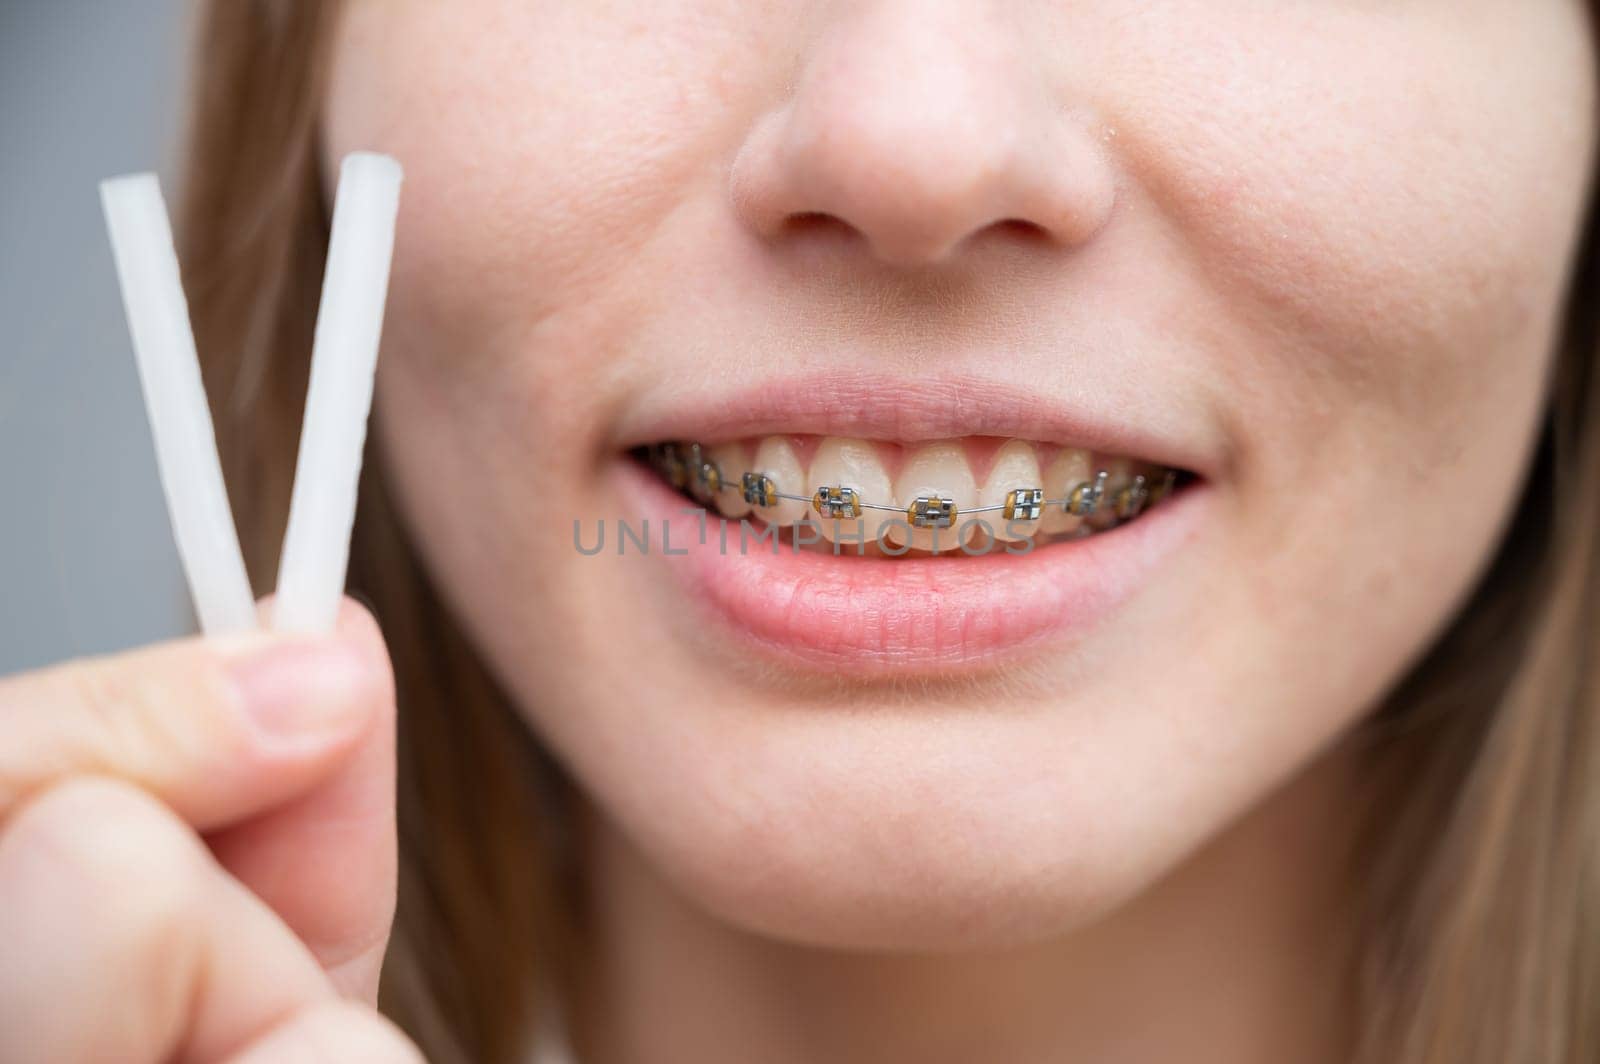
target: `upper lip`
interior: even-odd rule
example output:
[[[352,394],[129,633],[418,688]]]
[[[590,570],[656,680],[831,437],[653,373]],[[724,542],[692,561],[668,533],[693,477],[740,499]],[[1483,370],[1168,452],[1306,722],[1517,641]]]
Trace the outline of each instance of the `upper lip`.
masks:
[[[915,378],[839,370],[784,377],[715,391],[701,390],[657,402],[624,418],[617,441],[618,450],[673,440],[698,442],[707,445],[760,435],[797,433],[854,437],[907,443],[972,436],[1006,437],[1081,447],[1100,453],[1183,469],[1206,478],[1214,475],[1220,460],[1201,442],[1165,428],[1156,417],[1140,417],[1142,410],[1118,396],[1091,405],[1055,399],[1044,391],[966,375],[942,374]],[[1153,397],[1147,411],[1154,415],[1159,408]]]

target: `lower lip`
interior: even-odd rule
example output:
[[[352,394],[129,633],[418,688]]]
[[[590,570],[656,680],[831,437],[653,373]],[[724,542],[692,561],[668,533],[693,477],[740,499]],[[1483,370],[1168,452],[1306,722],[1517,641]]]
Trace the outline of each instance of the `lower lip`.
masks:
[[[644,518],[657,528],[670,528],[670,552],[655,551],[708,622],[743,651],[809,666],[849,667],[855,673],[963,672],[983,668],[1081,636],[1127,601],[1198,528],[1209,494],[1207,482],[1198,481],[1124,525],[1079,539],[1058,542],[1018,555],[999,550],[982,555],[903,558],[857,557],[852,543],[840,544],[841,556],[796,549],[787,543],[751,539],[742,553],[739,522],[708,513],[703,544],[692,504],[638,463],[625,458],[618,463],[624,496],[642,501]]]

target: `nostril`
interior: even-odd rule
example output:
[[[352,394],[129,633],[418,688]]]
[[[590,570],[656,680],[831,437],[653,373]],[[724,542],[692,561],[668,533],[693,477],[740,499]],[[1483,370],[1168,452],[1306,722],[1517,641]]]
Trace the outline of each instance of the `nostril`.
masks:
[[[999,248],[1009,245],[1015,248],[1043,248],[1057,243],[1055,234],[1045,226],[1026,219],[1013,217],[996,220],[973,230],[947,244],[920,242],[894,247],[879,247],[880,256],[910,266],[934,265],[945,260],[962,248],[972,251],[987,248]]]
[[[854,231],[854,227],[837,216],[823,211],[803,211],[793,213],[787,216],[783,223],[784,228],[795,234],[803,234],[836,230]]]
[[[865,236],[860,229],[838,215],[823,211],[801,211],[789,214],[782,223],[784,233],[790,237],[848,240]],[[958,243],[969,244],[995,238],[1026,244],[1050,243],[1054,239],[1049,228],[1019,216],[996,220]],[[934,261],[943,257],[950,249],[945,247],[933,252],[921,245],[899,250],[911,261]],[[879,247],[879,253],[893,257],[892,250]]]
[[[952,242],[942,242],[940,232],[933,223],[920,229],[908,221],[895,229],[885,229],[877,239],[844,216],[824,210],[798,210],[784,213],[769,236],[816,248],[844,248],[860,243],[884,261],[910,268],[932,265],[945,259],[957,246],[1010,243],[1023,247],[1042,247],[1056,243],[1058,236],[1046,225],[1021,216],[999,218],[974,229]]]
[[[992,232],[1000,236],[1013,238],[1029,242],[1047,241],[1051,239],[1049,231],[1042,225],[1023,218],[1005,218],[995,222],[989,227]]]

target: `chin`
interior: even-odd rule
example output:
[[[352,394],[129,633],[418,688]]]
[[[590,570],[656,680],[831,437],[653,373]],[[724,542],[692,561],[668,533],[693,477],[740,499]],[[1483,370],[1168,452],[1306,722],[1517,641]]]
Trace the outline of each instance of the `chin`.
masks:
[[[911,707],[863,698],[854,708],[802,709],[778,700],[716,703],[676,705],[683,721],[670,750],[645,743],[611,750],[606,765],[585,770],[599,787],[601,854],[662,885],[693,913],[766,937],[818,948],[914,952],[1003,949],[1066,934],[1116,909],[1156,879],[1245,799],[1249,787],[1207,786],[1197,773],[1150,762],[1160,751],[1107,753],[1089,707],[1060,704],[986,708],[981,715],[927,703]],[[1132,779],[1156,779],[1142,802],[1128,794]]]

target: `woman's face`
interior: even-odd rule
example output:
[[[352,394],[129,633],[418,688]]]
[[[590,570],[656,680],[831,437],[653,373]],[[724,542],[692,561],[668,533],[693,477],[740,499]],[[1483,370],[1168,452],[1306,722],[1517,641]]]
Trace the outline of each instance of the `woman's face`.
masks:
[[[494,671],[599,807],[675,886],[736,925],[814,943],[913,946],[1017,940],[1066,929],[1130,897],[1306,766],[1376,702],[1449,620],[1493,551],[1531,453],[1591,163],[1594,84],[1587,15],[1577,0],[1173,0],[1003,4],[960,0],[355,3],[343,25],[322,148],[392,152],[407,170],[376,411],[383,460],[427,564]],[[969,511],[1037,483],[1052,502],[1104,464],[1117,488],[1135,471],[1185,470],[1178,491],[1121,525],[1050,509],[1044,534],[983,555],[774,549],[712,516],[704,546],[688,499],[628,452],[664,441],[699,441],[732,483],[714,502],[743,513],[740,473],[766,472],[785,495],[841,484],[884,506],[942,494]],[[750,518],[750,533],[805,506],[781,499]]]

